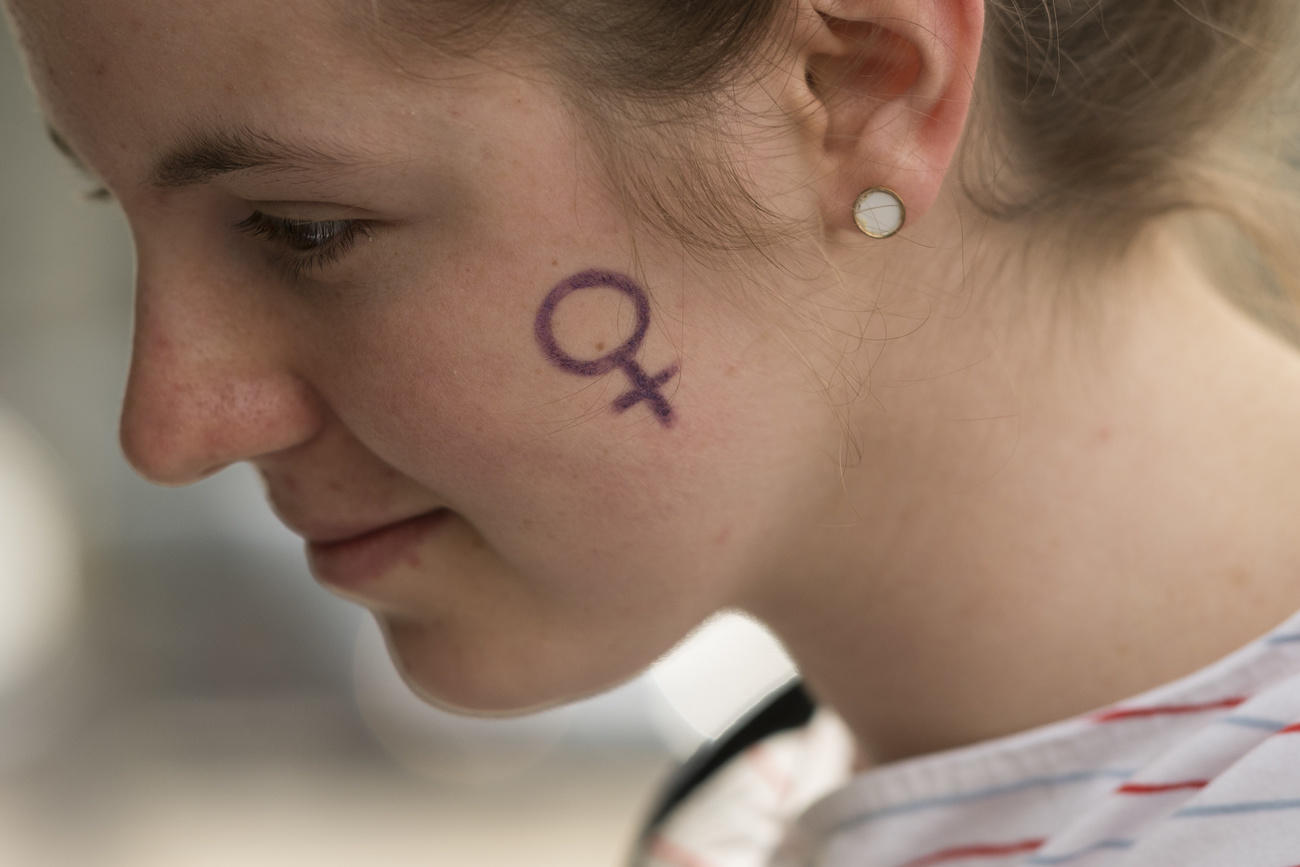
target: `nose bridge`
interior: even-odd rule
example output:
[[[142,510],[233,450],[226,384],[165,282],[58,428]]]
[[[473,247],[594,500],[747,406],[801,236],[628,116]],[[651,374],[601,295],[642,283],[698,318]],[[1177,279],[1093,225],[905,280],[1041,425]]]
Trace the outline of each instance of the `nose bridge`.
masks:
[[[311,386],[294,372],[290,341],[276,338],[284,324],[214,278],[217,270],[185,263],[172,256],[152,257],[142,249],[138,257],[133,350],[121,421],[121,444],[129,462],[146,478],[164,484],[183,484],[197,480],[228,464],[287,449],[312,437],[323,416]]]

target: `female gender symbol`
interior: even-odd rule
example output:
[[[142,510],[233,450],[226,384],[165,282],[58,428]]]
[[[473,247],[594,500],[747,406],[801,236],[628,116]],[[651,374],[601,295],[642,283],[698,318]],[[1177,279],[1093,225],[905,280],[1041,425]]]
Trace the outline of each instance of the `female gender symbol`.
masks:
[[[632,388],[612,403],[615,411],[621,413],[643,401],[648,403],[665,428],[673,423],[672,408],[658,389],[678,373],[678,366],[674,364],[652,377],[635,361],[634,357],[647,332],[650,318],[650,305],[646,293],[627,276],[614,272],[599,270],[588,270],[569,277],[554,287],[543,302],[535,323],[535,333],[542,350],[552,362],[566,371],[583,376],[599,376],[620,367],[631,381]],[[637,324],[634,333],[623,345],[605,356],[589,361],[575,359],[559,349],[553,332],[552,321],[560,301],[576,291],[597,288],[611,288],[628,295],[636,306]]]

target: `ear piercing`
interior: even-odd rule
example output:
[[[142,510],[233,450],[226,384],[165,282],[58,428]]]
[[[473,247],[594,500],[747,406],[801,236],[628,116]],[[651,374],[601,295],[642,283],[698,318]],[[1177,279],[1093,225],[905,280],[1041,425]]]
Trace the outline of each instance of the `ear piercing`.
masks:
[[[900,231],[906,221],[906,211],[900,196],[892,190],[884,187],[873,187],[861,193],[854,203],[854,219],[857,226],[862,233],[874,239],[888,239]]]

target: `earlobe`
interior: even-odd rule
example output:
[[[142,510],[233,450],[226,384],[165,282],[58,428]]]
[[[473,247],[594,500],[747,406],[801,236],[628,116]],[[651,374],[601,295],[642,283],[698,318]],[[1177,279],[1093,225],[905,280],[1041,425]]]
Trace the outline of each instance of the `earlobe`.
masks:
[[[855,216],[858,197],[871,188],[889,188],[906,204],[909,221],[923,217],[937,198],[962,137],[969,112],[983,31],[984,0],[808,0],[812,13],[801,18],[803,61],[820,128],[820,195],[826,232],[857,231]]]

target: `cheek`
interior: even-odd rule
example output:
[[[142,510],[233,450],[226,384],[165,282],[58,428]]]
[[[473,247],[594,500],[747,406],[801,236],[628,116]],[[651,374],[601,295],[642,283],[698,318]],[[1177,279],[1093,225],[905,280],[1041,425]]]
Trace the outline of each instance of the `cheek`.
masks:
[[[691,433],[670,428],[671,405],[682,389],[677,348],[664,337],[662,325],[672,314],[650,313],[649,296],[632,284],[632,294],[603,290],[575,292],[558,305],[546,303],[571,275],[550,262],[545,266],[447,269],[456,276],[423,279],[428,291],[384,292],[385,302],[353,313],[344,324],[346,356],[323,360],[332,401],[363,440],[373,440],[381,456],[413,469],[436,490],[511,472],[517,484],[544,478],[609,492],[624,484],[642,484],[651,464],[662,474],[674,446]],[[573,360],[604,359],[604,370],[584,369]],[[590,477],[585,468],[597,462],[610,468],[602,476]]]
[[[374,318],[359,316],[351,326],[347,357],[331,367],[324,378],[332,384],[330,399],[348,426],[381,457],[435,492],[467,508],[490,494],[546,492],[553,509],[571,511],[579,500],[607,508],[627,485],[644,486],[652,472],[662,473],[671,456],[672,438],[644,412],[616,413],[612,405],[626,386],[617,372],[604,377],[583,377],[558,368],[545,357],[534,332],[541,293],[493,292],[488,287],[472,303],[450,291],[437,304],[407,305]]]
[[[587,380],[555,368],[544,358],[533,337],[531,315],[518,315],[511,328],[524,334],[510,339],[497,335],[474,352],[462,337],[470,328],[452,328],[416,348],[397,340],[366,349],[365,373],[356,375],[343,402],[356,415],[348,421],[372,450],[467,518],[515,569],[558,587],[610,581],[612,575],[644,581],[668,568],[679,569],[701,540],[721,532],[735,506],[716,497],[726,486],[709,491],[710,476],[717,476],[724,439],[707,431],[721,424],[717,405],[706,418],[692,409],[688,388],[668,392],[679,417],[669,429],[645,405],[616,414],[612,405],[628,386],[621,372]]]
[[[620,399],[638,387],[622,367],[595,376],[575,372],[549,358],[535,328],[549,293],[581,270],[563,271],[549,262],[543,267],[466,271],[425,293],[393,294],[384,306],[356,312],[346,324],[346,356],[328,361],[329,400],[348,428],[376,455],[465,517],[512,570],[540,593],[578,605],[601,599],[606,607],[661,586],[692,596],[703,617],[730,598],[783,526],[801,456],[794,428],[804,413],[780,397],[792,391],[780,385],[738,322],[725,342],[691,332],[682,325],[678,286],[657,291],[649,325],[633,359],[659,397],[672,414],[668,421],[649,398],[617,411]],[[554,336],[566,344],[593,334],[592,354],[628,337],[628,318],[636,315],[633,295],[612,307],[590,298],[567,307]]]

